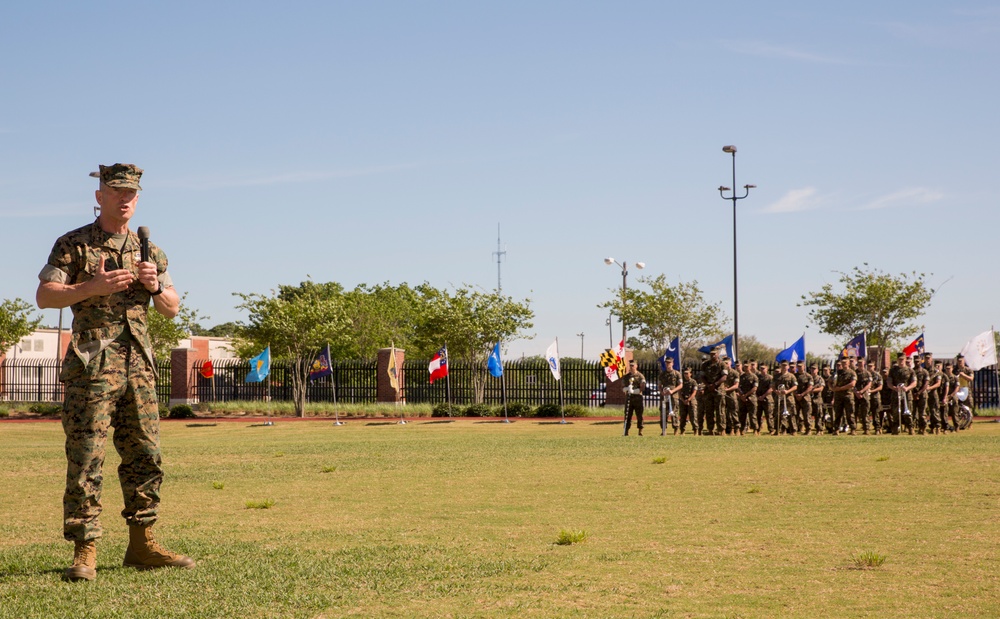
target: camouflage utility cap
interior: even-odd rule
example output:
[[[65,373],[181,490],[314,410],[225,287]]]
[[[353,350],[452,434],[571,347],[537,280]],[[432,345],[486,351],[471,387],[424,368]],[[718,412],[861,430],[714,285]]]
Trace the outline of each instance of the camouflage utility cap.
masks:
[[[139,183],[143,170],[133,164],[127,164],[117,163],[109,166],[99,165],[99,172],[91,172],[92,177],[100,178],[101,182],[110,187],[117,188],[123,188],[141,190]]]

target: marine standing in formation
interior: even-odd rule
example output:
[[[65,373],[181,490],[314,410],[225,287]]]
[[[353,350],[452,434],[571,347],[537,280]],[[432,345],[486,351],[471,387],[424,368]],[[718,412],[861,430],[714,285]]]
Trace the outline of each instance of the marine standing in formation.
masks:
[[[67,462],[66,486],[63,498],[64,538],[74,543],[74,559],[64,576],[72,581],[96,579],[96,541],[102,537],[101,513],[102,470],[109,427],[114,427],[113,443],[121,458],[118,474],[125,505],[122,514],[129,528],[129,542],[122,565],[138,569],[168,567],[195,567],[193,559],[166,550],[154,540],[151,529],[157,518],[163,472],[159,442],[158,405],[155,388],[156,372],[148,330],[147,314],[151,300],[155,310],[170,319],[179,311],[179,299],[167,270],[167,256],[155,245],[149,244],[147,257],[137,235],[128,226],[135,213],[142,170],[131,164],[101,165],[96,199],[101,211],[97,220],[58,238],[40,275],[36,298],[39,308],[71,308],[73,313],[72,336],[59,379],[65,383],[65,401],[62,414]]]
[[[632,423],[633,414],[635,417],[638,436],[642,436],[644,404],[643,397],[646,386],[645,376],[638,371],[635,360],[630,360],[628,364],[629,371],[623,378],[623,390],[626,395],[625,414],[625,424],[624,435],[628,436]]]

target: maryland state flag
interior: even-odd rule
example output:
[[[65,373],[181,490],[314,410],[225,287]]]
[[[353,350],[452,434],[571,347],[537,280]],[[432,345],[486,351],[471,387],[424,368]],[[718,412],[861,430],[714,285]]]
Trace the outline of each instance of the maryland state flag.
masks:
[[[200,370],[201,376],[207,379],[214,377],[214,368],[211,360],[206,360],[203,364]]]
[[[626,372],[624,358],[624,339],[619,343],[619,348],[617,352],[607,348],[600,356],[600,364],[604,369],[607,377],[609,381],[613,382],[624,376]]]
[[[319,354],[310,367],[309,379],[312,380],[327,376],[331,376],[332,374],[329,345],[327,345]]]

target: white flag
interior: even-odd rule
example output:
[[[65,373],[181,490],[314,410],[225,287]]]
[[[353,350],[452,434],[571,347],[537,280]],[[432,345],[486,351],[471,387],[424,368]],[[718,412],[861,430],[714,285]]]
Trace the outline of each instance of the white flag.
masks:
[[[554,377],[557,381],[561,379],[560,362],[558,351],[558,340],[556,340],[546,349],[546,360]]]
[[[997,358],[994,334],[992,329],[976,336],[968,342],[962,349],[961,353],[965,358],[967,366],[974,371],[993,365],[997,364]]]

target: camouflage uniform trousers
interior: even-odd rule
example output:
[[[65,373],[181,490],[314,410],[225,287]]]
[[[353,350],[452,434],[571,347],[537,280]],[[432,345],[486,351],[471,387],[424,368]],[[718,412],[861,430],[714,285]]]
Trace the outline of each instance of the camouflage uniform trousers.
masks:
[[[739,427],[741,431],[759,431],[760,427],[758,419],[758,398],[754,395],[750,395],[740,402],[739,421]]]
[[[931,430],[940,429],[942,426],[943,418],[940,399],[935,391],[931,391],[927,400],[927,408],[929,427]]]
[[[796,409],[798,414],[797,419],[799,428],[804,434],[808,434],[810,426],[811,408],[811,398],[807,397],[801,397],[795,396]]]
[[[821,434],[825,432],[825,428],[824,417],[826,413],[826,409],[822,400],[822,396],[818,394],[812,398],[812,415],[814,432],[817,434]]]
[[[679,405],[679,414],[674,417],[679,419],[679,430],[682,435],[685,431],[685,427],[689,421],[693,432],[697,434],[700,428],[697,401],[696,397],[689,405],[682,401]]]
[[[775,396],[775,409],[774,416],[776,423],[777,434],[779,434],[783,431],[792,434],[797,433],[797,416],[795,406],[794,396],[790,394],[782,396],[780,395]]]
[[[858,424],[861,425],[863,431],[867,433],[869,429],[870,403],[867,395],[863,397],[855,397],[855,419]]]
[[[632,425],[633,415],[635,416],[636,425],[640,434],[644,426],[643,422],[644,404],[643,396],[640,394],[626,395],[625,414],[625,428],[624,433],[627,435]]]
[[[669,396],[661,397],[661,401],[659,405],[661,431],[665,431],[668,424],[675,432],[679,427],[679,410],[676,396],[671,395]]]
[[[889,429],[892,434],[898,434],[902,430],[904,426],[909,430],[913,430],[913,406],[910,392],[906,392],[905,397],[906,403],[905,410],[909,410],[910,414],[903,414],[906,412],[900,410],[901,399],[897,394],[891,401],[888,422]]]
[[[871,416],[873,429],[880,432],[882,427],[882,420],[883,414],[880,393],[871,393],[869,399],[869,411]]]
[[[928,399],[926,393],[921,393],[913,396],[913,406],[912,411],[914,428],[921,432],[926,431],[928,424],[927,412],[928,408]]]
[[[721,418],[724,411],[723,396],[712,389],[706,389],[704,393],[704,406],[699,406],[698,412],[700,421],[699,426],[702,434],[718,434],[720,427],[724,428],[724,422]]]
[[[66,487],[63,500],[65,540],[88,541],[100,538],[103,534],[99,518],[102,510],[101,499],[106,442],[109,427],[114,426],[113,443],[121,458],[118,473],[124,500],[123,516],[128,525],[149,526],[156,522],[160,487],[163,477],[159,439],[159,415],[154,376],[138,345],[125,339],[112,343],[92,360],[86,370],[78,358],[71,358],[63,375],[66,385],[65,401],[62,419],[66,439],[65,446],[67,461]]]
[[[842,427],[846,426],[852,429],[855,427],[854,405],[855,401],[854,395],[846,392],[836,392],[834,398],[834,433],[839,432]]]
[[[736,433],[739,428],[739,407],[737,397],[732,393],[724,395],[724,408],[723,427],[721,431],[728,433]]]
[[[756,421],[758,430],[763,431],[765,419],[768,426],[768,431],[772,431],[774,427],[772,416],[772,404],[771,395],[766,396],[759,396],[757,399],[757,406]]]

